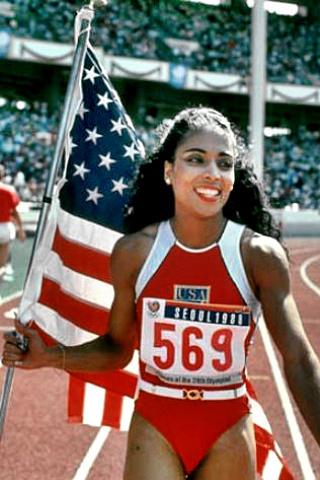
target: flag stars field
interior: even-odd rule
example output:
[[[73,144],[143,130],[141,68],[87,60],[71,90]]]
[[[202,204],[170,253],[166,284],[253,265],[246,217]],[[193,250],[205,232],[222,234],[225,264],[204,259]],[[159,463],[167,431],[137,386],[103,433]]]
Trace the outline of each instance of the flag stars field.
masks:
[[[68,137],[67,140],[67,149],[70,153],[71,155],[73,148],[78,147],[78,145],[77,144],[73,142],[73,138],[72,137]]]
[[[114,186],[111,191],[112,192],[117,192],[121,195],[123,195],[123,193],[124,189],[128,188],[128,185],[124,184],[124,177],[121,177],[119,181],[113,180],[112,181],[114,185]]]
[[[108,108],[109,103],[113,103],[113,100],[109,98],[108,92],[107,92],[103,95],[98,94],[99,101],[97,105],[98,106],[103,106],[107,111],[109,107]]]
[[[124,157],[125,157],[129,156],[133,162],[135,160],[134,156],[140,153],[139,152],[139,151],[135,149],[135,145],[133,141],[129,148],[127,145],[124,145],[126,152],[124,155]]]
[[[81,164],[81,165],[74,164],[74,166],[76,170],[73,175],[74,176],[80,176],[83,181],[84,179],[85,174],[90,172],[90,169],[85,168],[84,163],[83,161]]]
[[[89,141],[91,141],[95,144],[93,145],[97,145],[97,139],[103,136],[97,132],[97,127],[93,127],[95,128],[92,130],[86,129],[86,131],[88,134],[88,136],[85,141],[87,142]]]
[[[86,76],[85,74],[84,80],[90,80],[93,85],[94,85],[95,81],[95,78],[99,77],[100,75],[95,72],[95,69],[93,65],[89,71],[89,69],[85,69]]]
[[[86,109],[83,102],[82,102],[79,108],[78,114],[82,120],[84,120],[84,116],[88,111],[89,113],[89,109]]]
[[[118,120],[118,121],[111,120],[111,122],[113,125],[112,130],[111,128],[110,132],[114,132],[115,130],[117,132],[119,136],[122,136],[122,130],[127,128],[123,123],[122,125],[122,120],[120,116]]]
[[[86,200],[87,202],[89,201],[93,201],[95,204],[96,206],[98,203],[98,199],[104,197],[104,195],[98,192],[98,187],[95,187],[94,190],[86,189],[87,193],[89,194]]]
[[[105,166],[108,171],[110,171],[111,165],[112,163],[116,163],[116,160],[112,159],[111,157],[111,153],[109,152],[104,156],[100,154],[99,157],[101,160],[102,161],[98,164],[98,168],[99,167]]]

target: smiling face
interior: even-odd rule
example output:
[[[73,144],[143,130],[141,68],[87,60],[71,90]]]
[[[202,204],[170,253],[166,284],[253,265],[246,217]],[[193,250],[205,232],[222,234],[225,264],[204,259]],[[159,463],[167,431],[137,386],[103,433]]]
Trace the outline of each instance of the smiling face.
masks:
[[[203,218],[209,218],[222,213],[222,209],[228,199],[235,180],[234,165],[235,148],[233,138],[227,131],[217,127],[188,132],[184,137],[176,149],[173,163],[165,161],[165,178],[172,186],[175,199],[175,214],[184,213]]]

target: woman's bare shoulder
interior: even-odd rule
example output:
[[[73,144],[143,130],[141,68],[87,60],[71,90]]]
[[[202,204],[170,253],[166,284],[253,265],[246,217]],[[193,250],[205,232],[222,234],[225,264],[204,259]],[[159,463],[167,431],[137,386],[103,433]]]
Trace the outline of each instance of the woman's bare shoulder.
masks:
[[[146,227],[139,231],[132,234],[125,235],[119,239],[114,248],[114,252],[118,253],[118,252],[126,255],[129,254],[143,254],[149,251],[153,244],[157,233],[158,224],[154,224]]]
[[[271,237],[259,234],[247,228],[243,235],[241,245],[241,251],[244,265],[250,285],[257,297],[261,298],[262,289],[274,289],[280,292],[282,288],[288,289],[289,281],[289,264],[286,252],[279,241]]]
[[[120,272],[126,276],[129,276],[135,280],[139,272],[151,249],[157,234],[158,224],[154,224],[146,227],[136,233],[125,235],[118,240],[113,250],[111,258],[111,267],[113,276]]]
[[[254,261],[261,262],[267,262],[278,261],[287,263],[287,256],[284,248],[279,241],[274,238],[264,235],[258,233],[248,228],[246,228],[243,235],[241,245],[242,252],[249,257]]]

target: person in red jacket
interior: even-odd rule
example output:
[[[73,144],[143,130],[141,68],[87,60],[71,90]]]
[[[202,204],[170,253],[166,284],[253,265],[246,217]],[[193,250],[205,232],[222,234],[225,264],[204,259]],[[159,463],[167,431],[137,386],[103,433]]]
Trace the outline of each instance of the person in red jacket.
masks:
[[[6,184],[2,181],[5,175],[5,169],[3,165],[0,165],[0,269],[2,269],[8,261],[10,244],[14,239],[16,235],[16,231],[15,224],[17,227],[18,238],[22,241],[25,237],[25,233],[23,229],[20,216],[17,210],[20,200],[18,195],[13,187]]]

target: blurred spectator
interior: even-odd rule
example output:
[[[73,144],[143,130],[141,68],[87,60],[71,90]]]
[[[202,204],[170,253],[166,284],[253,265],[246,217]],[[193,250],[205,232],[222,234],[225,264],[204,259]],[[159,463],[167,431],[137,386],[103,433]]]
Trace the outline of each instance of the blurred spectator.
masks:
[[[49,116],[47,104],[38,102],[31,106],[23,103],[23,109],[17,108],[17,104],[20,108],[22,104],[7,101],[0,109],[0,163],[6,167],[6,182],[14,185],[21,199],[27,201],[39,201],[43,193],[43,187],[46,181],[49,165],[52,158],[54,145],[53,140],[58,124],[58,113]]]
[[[296,203],[302,208],[319,209],[320,205],[320,138],[319,131],[310,131],[301,125],[297,132],[293,133],[289,136],[271,137],[265,139],[265,179],[267,186],[267,191],[271,198],[272,205],[277,208],[281,208]]]
[[[12,267],[10,262],[9,264],[10,250],[10,246],[16,235],[16,229],[17,227],[18,237],[20,240],[24,240],[25,236],[20,216],[17,210],[20,200],[14,188],[4,183],[5,175],[5,169],[3,165],[0,165],[0,206],[1,204],[0,213],[0,279],[7,275],[12,274]],[[9,266],[10,272],[8,269]]]

